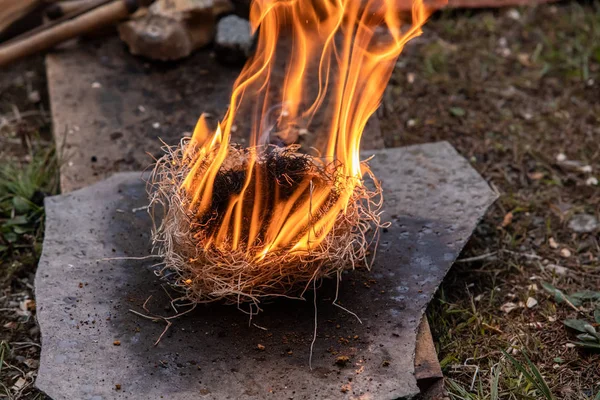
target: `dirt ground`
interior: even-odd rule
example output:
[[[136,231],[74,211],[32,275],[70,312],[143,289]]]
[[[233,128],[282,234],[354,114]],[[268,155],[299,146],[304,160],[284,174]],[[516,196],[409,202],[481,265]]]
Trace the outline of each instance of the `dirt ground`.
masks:
[[[533,8],[446,12],[438,14],[426,25],[424,34],[409,46],[399,60],[379,114],[387,147],[447,140],[502,194],[497,203],[491,208],[437,294],[428,312],[450,399],[597,399],[600,391],[600,343],[584,322],[597,331],[600,321],[600,228],[593,223],[600,218],[600,35],[600,4],[587,2],[546,5]],[[56,158],[50,149],[50,127],[43,60],[40,56],[14,66],[0,74],[0,398],[44,399],[32,386],[39,358],[39,331],[36,325],[32,283],[43,232],[41,202],[44,195],[56,192]]]

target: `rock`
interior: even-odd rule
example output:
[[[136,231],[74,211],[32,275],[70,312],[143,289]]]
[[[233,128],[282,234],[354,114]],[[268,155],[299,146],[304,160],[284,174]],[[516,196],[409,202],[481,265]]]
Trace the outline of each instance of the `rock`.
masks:
[[[562,266],[554,264],[550,264],[545,267],[546,269],[547,270],[553,272],[557,275],[563,276],[567,274],[568,270],[568,269]]]
[[[126,42],[132,54],[163,61],[176,60],[189,56],[193,51],[210,43],[214,37],[215,19],[215,13],[223,12],[222,0],[218,1],[208,0],[158,0],[150,7],[146,13],[119,25],[119,34],[121,39]]]
[[[575,214],[571,219],[568,224],[570,229],[577,233],[589,233],[594,231],[600,228],[600,224],[594,215],[587,214]]]
[[[527,308],[531,309],[537,306],[538,302],[535,298],[531,297],[529,297],[526,302],[526,304]]]
[[[166,327],[164,321],[153,322],[131,313],[130,309],[145,313],[144,306],[154,315],[171,315],[162,308],[171,304],[168,293],[160,289],[161,281],[152,273],[156,259],[108,259],[121,256],[142,257],[151,253],[150,235],[152,226],[148,213],[128,211],[148,205],[145,184],[139,172],[115,174],[112,178],[72,193],[45,199],[46,225],[43,250],[35,281],[38,320],[44,339],[36,385],[54,400],[95,398],[139,400],[165,398],[172,400],[198,399],[198,394],[210,388],[210,399],[261,396],[239,395],[250,388],[260,394],[276,388],[276,398],[303,397],[331,398],[353,376],[352,390],[379,399],[414,398],[419,392],[415,375],[415,347],[417,327],[427,305],[483,214],[496,195],[476,171],[446,141],[403,148],[376,150],[363,153],[364,158],[374,155],[370,167],[384,186],[386,214],[400,216],[393,219],[378,250],[373,272],[384,271],[394,273],[377,280],[377,290],[366,290],[358,297],[349,284],[340,291],[339,301],[358,315],[370,319],[361,325],[326,299],[335,297],[335,283],[319,289],[318,332],[311,371],[308,364],[314,332],[314,306],[312,301],[296,302],[291,312],[289,301],[264,302],[264,311],[253,317],[253,322],[268,329],[272,339],[263,330],[248,325],[248,317],[234,307],[216,304],[199,307],[188,316],[175,320],[158,345],[153,346]],[[339,348],[339,336],[354,334],[361,340],[347,355],[356,360],[371,358],[357,376],[355,368],[341,368],[323,379],[313,371],[331,371],[334,359],[323,354],[327,348]],[[348,275],[349,282],[361,283],[373,278],[367,270],[357,270]],[[334,324],[323,322],[340,318],[350,330],[337,330]],[[199,368],[187,360],[200,360],[205,363]],[[278,340],[289,334],[290,328],[295,335],[288,340]],[[266,351],[255,351],[259,342],[266,346]],[[122,384],[121,390],[115,395],[115,384]],[[139,101],[131,101],[130,106],[134,110]],[[80,281],[89,284],[79,289]],[[383,360],[391,362],[383,369]],[[120,346],[111,345],[119,338]]]
[[[564,248],[560,250],[560,254],[563,258],[567,258],[571,257],[572,253],[569,249],[565,248]]]
[[[217,57],[221,62],[228,64],[243,64],[251,54],[254,41],[254,36],[252,35],[249,21],[234,15],[230,15],[223,18],[218,22],[215,43],[215,49]]]

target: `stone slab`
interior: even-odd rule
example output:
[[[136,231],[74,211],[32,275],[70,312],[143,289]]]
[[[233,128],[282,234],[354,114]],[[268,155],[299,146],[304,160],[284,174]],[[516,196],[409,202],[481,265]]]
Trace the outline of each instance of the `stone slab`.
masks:
[[[170,314],[166,292],[152,272],[153,260],[99,260],[109,257],[137,257],[149,255],[150,219],[144,211],[134,211],[148,203],[140,173],[121,173],[85,189],[46,199],[46,233],[35,285],[42,340],[41,364],[36,385],[55,400],[163,399],[362,398],[385,399],[409,398],[419,393],[414,366],[416,332],[426,306],[482,216],[497,196],[475,170],[446,142],[375,151],[371,166],[384,185],[386,217],[393,223],[382,235],[373,272],[355,271],[344,274],[340,290],[340,303],[357,314],[363,322],[331,304],[336,286],[329,280],[317,291],[318,325],[311,372],[308,362],[314,326],[313,302],[280,300],[264,305],[264,311],[251,320],[234,307],[215,304],[203,306],[177,320],[157,346],[152,346],[165,326],[136,316],[127,310],[140,310],[151,294],[148,306],[153,313]],[[350,362],[345,368],[334,365],[338,355],[350,356]]]
[[[163,63],[150,63],[129,53],[117,36],[109,36],[66,47],[48,55],[46,59],[48,83],[55,141],[58,148],[63,150],[65,162],[61,168],[61,188],[63,193],[83,187],[120,171],[143,170],[152,164],[154,156],[161,155],[161,140],[170,145],[177,144],[185,132],[191,132],[201,113],[210,113],[216,119],[222,116],[227,109],[232,86],[241,69],[222,65],[215,60],[212,49],[201,50],[181,62]],[[372,119],[364,131],[362,149],[383,148],[383,139],[376,120]],[[241,117],[234,143],[246,144],[244,121]],[[273,69],[273,79],[283,81],[285,62]],[[315,143],[319,138],[311,133],[305,137],[307,148]],[[316,93],[318,89],[316,78],[314,84],[305,89]]]

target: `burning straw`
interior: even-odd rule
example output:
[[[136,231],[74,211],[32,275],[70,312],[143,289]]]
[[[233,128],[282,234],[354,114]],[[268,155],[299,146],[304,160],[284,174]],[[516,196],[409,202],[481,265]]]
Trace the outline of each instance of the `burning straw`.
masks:
[[[258,38],[256,52],[244,67],[233,88],[227,113],[216,129],[209,129],[204,117],[200,118],[192,138],[184,139],[178,146],[165,148],[166,154],[157,163],[150,183],[151,205],[164,207],[164,218],[155,226],[154,245],[166,263],[161,273],[174,272],[176,277],[173,282],[193,304],[220,300],[235,304],[250,303],[250,313],[266,297],[280,296],[302,298],[309,285],[324,277],[341,277],[342,270],[368,266],[369,245],[376,239],[380,225],[381,189],[365,163],[360,161],[361,137],[367,121],[379,105],[397,59],[407,41],[421,34],[421,27],[435,7],[414,0],[411,16],[398,14],[395,0],[297,1],[253,0],[251,10],[251,25]],[[317,126],[327,141],[317,149],[318,157],[301,154],[298,146],[278,147],[270,145],[269,135],[274,131],[283,134],[302,128],[308,130]],[[249,149],[231,145],[232,133],[240,115],[250,123]],[[283,79],[273,72],[281,63],[287,67]],[[287,49],[278,40],[291,35],[292,45]],[[269,119],[274,109],[280,110],[275,121]],[[373,185],[365,185],[364,178],[372,178]],[[318,85],[318,91],[306,90],[311,85]]]
[[[369,247],[377,238],[380,225],[379,211],[382,203],[381,188],[372,176],[373,189],[367,188],[362,180],[344,175],[341,163],[324,163],[320,159],[298,152],[298,146],[280,147],[269,145],[245,149],[229,146],[227,158],[214,177],[212,193],[208,208],[202,212],[193,200],[194,193],[187,189],[184,183],[191,173],[197,181],[208,173],[217,149],[207,155],[189,138],[184,138],[178,146],[164,148],[165,154],[156,164],[149,185],[152,215],[156,223],[153,235],[155,248],[166,264],[159,274],[175,273],[176,278],[170,280],[193,304],[220,301],[232,304],[250,303],[260,309],[258,304],[266,297],[283,297],[302,298],[308,287],[317,280],[328,277],[340,278],[343,270],[361,267],[369,268]],[[274,246],[270,227],[277,225],[275,220],[282,217],[277,203],[292,204],[288,214],[303,215],[305,226],[293,234],[283,246]],[[238,230],[237,245],[233,244],[235,228],[223,235],[225,219],[231,204],[245,190],[243,204],[237,204],[245,222]],[[351,191],[346,208],[336,212],[335,207],[349,189]],[[323,232],[322,219],[334,215],[329,232]],[[325,190],[327,194],[324,200],[317,202],[312,196]],[[252,226],[253,212],[260,212],[258,220],[259,226]],[[308,247],[299,245],[303,238],[308,238]],[[159,222],[157,207],[165,212]],[[260,211],[256,210],[256,201],[261,202]]]

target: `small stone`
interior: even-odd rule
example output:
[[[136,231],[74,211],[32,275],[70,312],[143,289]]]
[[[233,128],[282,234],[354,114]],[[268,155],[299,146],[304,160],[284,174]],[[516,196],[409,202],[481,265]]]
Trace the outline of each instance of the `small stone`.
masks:
[[[563,276],[567,274],[568,270],[568,269],[562,266],[554,264],[550,264],[545,267],[548,271],[553,272],[557,275]]]
[[[102,85],[98,82],[93,82],[91,85],[92,88],[94,89],[98,89],[102,87]]]
[[[228,64],[242,64],[250,56],[254,41],[249,21],[234,15],[230,15],[221,19],[217,25],[217,30],[215,38],[215,50],[217,58],[222,62]]]
[[[567,160],[567,158],[565,154],[563,153],[558,153],[556,157],[556,161],[561,162],[563,162]]]
[[[570,250],[566,248],[562,248],[564,249],[561,249],[560,254],[563,258],[567,258],[571,257],[572,254]]]
[[[409,84],[413,84],[415,80],[416,76],[415,73],[411,73],[413,72],[409,73],[408,73],[406,77],[407,81]]]
[[[350,360],[351,359],[347,356],[341,355],[343,356],[338,356],[336,359],[335,364],[339,366],[345,366]]]
[[[258,344],[257,347],[257,349],[261,351],[265,351],[266,347],[264,345],[260,344]]]
[[[33,103],[39,103],[41,99],[41,97],[39,91],[35,90],[33,91],[31,91],[28,95],[28,100]]]
[[[586,181],[586,185],[589,186],[597,186],[599,182],[597,178],[595,177],[589,177]]]
[[[568,224],[570,229],[577,233],[590,233],[594,231],[600,227],[600,223],[598,221],[595,216],[588,214],[575,214],[571,219]]]
[[[138,111],[142,113],[145,113],[146,112],[146,108],[142,105],[139,105],[138,107]]]
[[[580,171],[584,173],[591,173],[593,169],[592,170],[592,166],[588,165],[584,165],[579,168]]]
[[[560,246],[558,244],[553,237],[550,237],[548,243],[551,248],[556,249]]]
[[[152,125],[153,128],[155,129],[159,129],[161,125],[159,122],[154,122]]]
[[[516,9],[509,9],[507,13],[507,17],[511,19],[516,21],[520,20],[521,16],[518,10]]]
[[[531,297],[529,297],[526,302],[526,304],[527,308],[531,309],[537,306],[538,302],[535,298]]]

